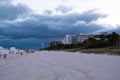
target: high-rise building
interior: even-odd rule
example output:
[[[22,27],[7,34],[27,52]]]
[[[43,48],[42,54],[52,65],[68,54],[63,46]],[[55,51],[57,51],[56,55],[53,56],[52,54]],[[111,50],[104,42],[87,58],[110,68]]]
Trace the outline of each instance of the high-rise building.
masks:
[[[66,35],[63,41],[65,45],[66,44],[73,44],[84,43],[82,42],[89,38],[92,37],[94,37],[94,35],[82,34],[78,35]]]

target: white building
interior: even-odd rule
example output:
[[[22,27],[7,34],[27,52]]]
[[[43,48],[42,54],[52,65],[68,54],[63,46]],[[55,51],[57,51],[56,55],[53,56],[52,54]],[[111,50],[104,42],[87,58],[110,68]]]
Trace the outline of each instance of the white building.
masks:
[[[9,49],[1,47],[0,48],[0,55],[5,54],[9,54]]]
[[[5,54],[5,49],[2,47],[0,47],[0,54]]]
[[[17,52],[16,48],[14,47],[10,47],[10,54],[16,54]]]
[[[94,37],[94,35],[82,34],[78,35],[66,35],[66,37],[64,39],[64,44],[73,44],[84,43],[82,42],[89,38],[92,37]]]

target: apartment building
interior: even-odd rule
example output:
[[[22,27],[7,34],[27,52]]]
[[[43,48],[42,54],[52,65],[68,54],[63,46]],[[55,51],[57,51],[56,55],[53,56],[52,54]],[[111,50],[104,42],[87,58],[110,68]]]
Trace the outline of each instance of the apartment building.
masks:
[[[84,43],[82,42],[89,38],[92,37],[94,37],[94,35],[85,34],[82,34],[78,35],[66,35],[63,41],[65,45],[66,44],[73,44]]]
[[[50,42],[50,46],[56,46],[64,43],[63,42],[62,40],[61,40],[58,40]]]

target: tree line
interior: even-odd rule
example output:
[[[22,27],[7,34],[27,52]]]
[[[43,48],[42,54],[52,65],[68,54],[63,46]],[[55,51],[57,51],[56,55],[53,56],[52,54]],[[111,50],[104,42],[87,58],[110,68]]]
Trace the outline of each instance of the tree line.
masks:
[[[102,48],[112,46],[120,46],[120,35],[118,33],[114,32],[110,33],[112,34],[104,34],[96,35],[95,37],[91,38],[89,38],[82,43],[74,44],[59,44],[55,46],[50,46],[43,49],[51,50],[54,49],[52,50],[57,49],[71,49],[75,48],[86,49],[98,48]]]

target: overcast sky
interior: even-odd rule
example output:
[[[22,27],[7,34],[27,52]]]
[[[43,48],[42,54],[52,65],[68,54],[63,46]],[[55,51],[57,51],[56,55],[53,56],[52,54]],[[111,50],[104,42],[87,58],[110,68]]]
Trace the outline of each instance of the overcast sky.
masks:
[[[13,46],[15,46],[21,48],[38,48],[42,46],[47,45],[49,41],[57,39],[61,39],[67,34],[76,34],[83,33],[88,34],[97,33],[102,31],[113,32],[111,31],[116,31],[120,33],[120,10],[119,6],[120,0],[0,0],[0,46],[8,47]]]

